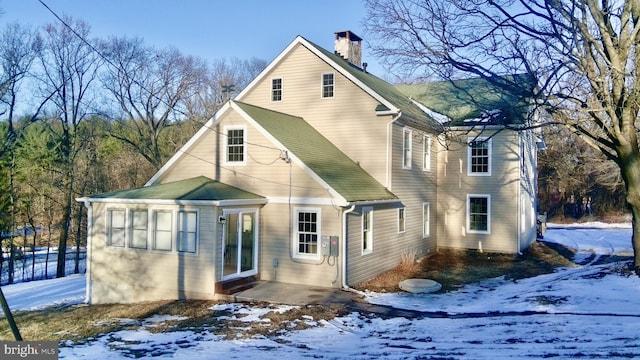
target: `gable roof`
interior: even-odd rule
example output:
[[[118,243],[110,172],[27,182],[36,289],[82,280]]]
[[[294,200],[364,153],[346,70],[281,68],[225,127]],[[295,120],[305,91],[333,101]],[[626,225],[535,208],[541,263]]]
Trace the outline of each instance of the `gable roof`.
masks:
[[[235,105],[284,147],[307,168],[323,182],[348,202],[394,200],[399,198],[376,180],[302,118],[240,102],[234,100]]]
[[[524,74],[509,77],[488,79],[482,78],[475,78],[414,84],[397,85],[396,88],[429,109],[447,116],[451,121],[450,125],[462,125],[469,122],[474,123],[481,122],[491,124],[521,124],[526,122],[530,107],[531,90],[533,82],[530,76]]]
[[[377,108],[371,110],[393,114],[399,113],[413,121],[415,125],[420,126],[425,130],[434,133],[439,133],[443,130],[441,124],[424,112],[405,95],[394,86],[370,73],[350,63],[339,56],[307,40],[299,35],[293,42],[275,58],[265,70],[261,73],[241,92],[236,96],[235,100],[242,101],[245,94],[249,93],[251,89],[275,67],[298,45],[302,45],[335,69],[367,93],[380,102]]]
[[[218,202],[251,203],[257,204],[262,203],[266,203],[266,199],[259,195],[213,180],[204,176],[200,176],[193,178],[161,184],[157,184],[131,189],[110,192],[88,196],[86,199],[96,202],[157,202],[180,203],[199,202],[214,203]]]

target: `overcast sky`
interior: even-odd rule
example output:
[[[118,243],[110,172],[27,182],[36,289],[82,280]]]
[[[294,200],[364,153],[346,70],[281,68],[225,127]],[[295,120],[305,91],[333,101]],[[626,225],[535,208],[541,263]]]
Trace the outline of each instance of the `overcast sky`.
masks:
[[[147,44],[160,48],[171,46],[178,48],[183,54],[199,56],[211,62],[216,59],[236,57],[242,59],[258,58],[271,62],[298,34],[329,50],[333,50],[334,32],[348,29],[364,38],[362,22],[366,13],[361,0],[270,0],[95,0],[41,0],[60,16],[65,15],[84,20],[91,26],[93,36],[103,38],[117,36],[142,37]],[[53,14],[38,0],[0,0],[0,23],[18,22],[38,26],[57,21]],[[365,38],[362,61],[369,64],[368,70],[381,77],[381,69],[368,51]]]

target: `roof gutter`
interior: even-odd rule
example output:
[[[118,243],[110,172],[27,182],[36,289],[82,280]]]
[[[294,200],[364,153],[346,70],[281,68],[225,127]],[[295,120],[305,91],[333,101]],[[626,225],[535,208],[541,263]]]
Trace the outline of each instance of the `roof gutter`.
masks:
[[[216,206],[220,207],[225,206],[260,205],[265,205],[268,201],[267,199],[249,199],[227,200],[190,200],[168,199],[136,199],[114,198],[98,198],[82,197],[75,200],[80,202],[105,203],[132,204],[163,205],[180,205],[203,206]]]

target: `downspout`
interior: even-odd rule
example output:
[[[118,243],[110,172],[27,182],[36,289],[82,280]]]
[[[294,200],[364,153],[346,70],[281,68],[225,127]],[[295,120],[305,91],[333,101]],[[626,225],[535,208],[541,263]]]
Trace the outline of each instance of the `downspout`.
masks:
[[[84,204],[87,209],[87,241],[86,248],[87,246],[86,261],[86,276],[85,304],[91,304],[91,254],[93,227],[93,223],[92,204],[88,199],[84,198],[79,200],[83,200]]]
[[[393,118],[387,125],[387,148],[386,171],[386,182],[385,187],[391,191],[392,175],[392,151],[393,147],[392,140],[392,124],[398,120],[402,116],[402,112],[398,112]]]
[[[341,276],[342,280],[342,288],[347,290],[351,290],[347,283],[347,278],[346,274],[347,264],[347,215],[355,210],[356,206],[355,204],[348,209],[342,212],[342,239],[341,243],[342,265],[342,272]]]
[[[522,168],[523,159],[519,159],[518,164],[518,178],[517,187],[518,185],[517,194],[517,204],[518,208],[517,223],[517,245],[516,252],[518,255],[522,255],[521,248],[521,244],[522,228],[524,224],[522,222],[522,213],[523,209],[522,198],[522,176],[523,166]],[[518,140],[519,147],[518,152],[522,157],[523,153],[523,145],[522,134],[518,132]]]

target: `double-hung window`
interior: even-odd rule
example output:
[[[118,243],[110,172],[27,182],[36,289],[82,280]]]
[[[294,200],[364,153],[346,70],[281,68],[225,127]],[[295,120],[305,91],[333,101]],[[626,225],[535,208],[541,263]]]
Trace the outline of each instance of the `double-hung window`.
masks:
[[[302,208],[295,208],[295,236],[294,240],[295,256],[300,258],[315,259],[319,259],[318,243],[320,236],[320,209]]]
[[[179,252],[185,252],[194,253],[196,252],[197,236],[197,212],[193,211],[178,211],[178,230],[177,247]]]
[[[367,254],[373,252],[373,208],[365,207],[362,211],[362,255]]]
[[[106,210],[106,246],[139,250],[171,252],[196,253],[198,244],[198,222],[199,214],[197,210],[192,210],[150,209],[115,208]]]
[[[402,164],[404,169],[411,169],[412,153],[412,131],[409,129],[403,129],[403,153]]]
[[[469,233],[475,233],[490,234],[490,214],[491,208],[490,199],[490,195],[467,195],[467,228]]]
[[[168,251],[172,251],[173,235],[173,215],[172,211],[155,211],[154,214],[154,235],[152,248],[153,250]]]
[[[246,126],[230,126],[225,128],[226,140],[226,146],[225,165],[246,165]]]
[[[130,210],[130,219],[131,223],[130,230],[131,235],[130,240],[130,247],[138,249],[147,249],[148,229],[148,210]]]
[[[428,202],[424,202],[426,203],[423,203],[423,238],[429,237],[430,235],[430,203]]]
[[[107,245],[115,247],[125,247],[126,221],[126,209],[108,209],[107,212],[107,222],[106,226],[107,238]]]
[[[334,74],[332,73],[328,73],[326,74],[322,74],[322,98],[333,98],[334,94]]]
[[[431,137],[427,135],[423,135],[423,171],[430,171],[431,169]]]
[[[282,101],[282,93],[283,87],[282,78],[273,78],[271,84],[271,101]]]
[[[478,176],[491,176],[491,162],[492,144],[491,139],[485,138],[469,138],[468,155],[468,174]]]

